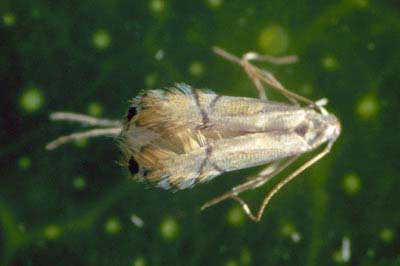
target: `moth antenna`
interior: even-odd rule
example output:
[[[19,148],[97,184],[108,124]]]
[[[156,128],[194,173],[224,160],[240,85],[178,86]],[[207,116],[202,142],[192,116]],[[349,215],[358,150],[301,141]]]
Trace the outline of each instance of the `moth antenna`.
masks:
[[[318,161],[330,152],[333,142],[334,141],[330,141],[327,145],[324,149],[324,150],[298,168],[290,175],[281,181],[267,194],[262,203],[260,208],[257,213],[257,216],[253,216],[247,205],[237,199],[239,197],[233,197],[233,198],[241,203],[244,210],[247,215],[253,220],[257,222],[259,222],[266,207],[275,194],[289,182],[299,175],[299,174],[312,165]]]
[[[66,143],[78,140],[85,138],[89,138],[101,136],[118,136],[122,129],[122,123],[116,120],[102,119],[82,114],[70,112],[55,112],[50,114],[50,120],[55,121],[60,121],[77,122],[87,126],[96,126],[100,128],[95,128],[87,131],[75,133],[68,135],[62,136],[51,142],[46,145],[46,150],[51,150],[56,148]],[[102,129],[101,127],[106,127]]]
[[[50,120],[57,121],[61,121],[78,122],[85,125],[90,126],[111,127],[120,127],[122,126],[121,122],[117,120],[101,119],[94,117],[82,114],[70,112],[55,112],[50,114]]]
[[[52,150],[66,143],[82,139],[103,136],[115,136],[119,135],[122,129],[122,127],[114,127],[110,128],[99,128],[86,131],[82,132],[75,133],[68,135],[62,136],[47,144],[45,148],[48,150]]]

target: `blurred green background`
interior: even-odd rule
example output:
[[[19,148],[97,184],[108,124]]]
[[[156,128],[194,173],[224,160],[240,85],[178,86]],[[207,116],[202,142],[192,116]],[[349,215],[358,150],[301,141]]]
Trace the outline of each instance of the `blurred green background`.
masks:
[[[169,1],[165,0],[137,1],[122,0],[78,1],[0,0],[0,7],[0,230],[0,265],[211,265],[234,266],[259,265],[400,265],[400,114],[400,5],[398,1],[358,0],[326,1],[297,0],[243,1],[235,0]],[[210,88],[221,94],[257,97],[252,85],[240,68],[214,55],[209,48],[216,44],[239,56],[249,50],[276,55],[297,54],[301,60],[294,65],[274,67],[266,65],[288,88],[314,100],[327,97],[330,102],[327,108],[341,119],[343,127],[342,134],[329,155],[292,182],[274,198],[258,224],[248,220],[236,203],[228,201],[202,212],[198,209],[204,202],[243,181],[247,175],[258,173],[256,168],[225,174],[206,184],[176,193],[153,188],[128,179],[128,172],[117,164],[120,154],[115,142],[108,138],[99,138],[66,145],[50,152],[44,150],[45,144],[57,136],[82,129],[74,124],[50,123],[47,116],[57,110],[80,112],[102,117],[119,119],[125,115],[131,99],[143,89],[171,86],[176,82],[185,82],[199,88]],[[258,207],[264,195],[272,187],[272,183],[244,195],[252,207]]]

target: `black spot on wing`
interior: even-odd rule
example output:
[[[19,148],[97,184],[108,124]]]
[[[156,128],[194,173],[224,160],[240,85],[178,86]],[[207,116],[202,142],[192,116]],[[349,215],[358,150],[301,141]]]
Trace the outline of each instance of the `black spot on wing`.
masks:
[[[129,122],[137,113],[137,111],[136,107],[130,107],[128,111],[128,113],[126,117]]]
[[[139,166],[137,162],[135,160],[133,156],[131,156],[128,162],[128,165],[130,173],[133,174],[133,175],[138,173],[139,171]]]
[[[295,128],[296,135],[297,133],[300,136],[304,137],[306,134],[308,130],[308,125],[306,124],[301,124]]]

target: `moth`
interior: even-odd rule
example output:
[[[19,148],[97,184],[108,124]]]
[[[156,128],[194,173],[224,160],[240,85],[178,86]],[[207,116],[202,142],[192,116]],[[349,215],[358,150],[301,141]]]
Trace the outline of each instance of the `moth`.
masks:
[[[341,128],[339,120],[325,109],[327,100],[323,99],[315,102],[288,90],[268,71],[253,64],[252,61],[265,61],[276,64],[287,64],[296,61],[296,56],[290,56],[280,58],[248,52],[239,58],[215,46],[213,51],[220,56],[242,67],[258,91],[259,98],[238,97],[219,95],[210,90],[200,90],[182,83],[171,88],[144,91],[132,101],[126,117],[122,122],[96,118],[74,113],[59,112],[51,114],[51,120],[74,121],[97,127],[90,130],[61,137],[46,145],[47,149],[53,149],[64,143],[83,138],[101,136],[116,136],[124,158],[122,163],[130,172],[135,179],[148,181],[158,187],[165,189],[178,190],[190,188],[199,183],[205,183],[226,172],[262,165],[267,165],[259,174],[236,186],[225,193],[205,203],[201,209],[205,209],[227,199],[232,199],[240,203],[245,213],[254,221],[260,221],[266,206],[280,189],[306,169],[328,154],[333,144],[340,134]],[[321,151],[278,183],[265,197],[257,213],[253,214],[246,202],[238,196],[246,191],[263,185],[294,162],[302,155],[317,149],[324,146]],[[279,92],[288,99],[288,103],[272,101],[266,98],[265,85]]]

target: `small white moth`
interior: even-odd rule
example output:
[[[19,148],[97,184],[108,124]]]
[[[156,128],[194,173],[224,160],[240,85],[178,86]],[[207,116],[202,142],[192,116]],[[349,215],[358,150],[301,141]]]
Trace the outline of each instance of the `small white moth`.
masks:
[[[315,102],[289,91],[269,72],[250,63],[251,60],[266,61],[277,64],[285,64],[297,61],[295,56],[279,58],[251,53],[245,54],[241,59],[215,46],[214,52],[226,59],[242,66],[258,90],[259,99],[218,95],[210,90],[197,90],[186,84],[177,84],[174,88],[146,91],[134,99],[126,117],[123,122],[90,117],[79,114],[58,112],[51,115],[52,120],[76,121],[98,127],[88,131],[61,137],[47,145],[47,149],[53,149],[64,143],[82,138],[109,135],[117,136],[124,156],[124,163],[134,177],[140,180],[146,180],[161,188],[178,190],[192,187],[196,184],[206,182],[225,172],[267,164],[269,165],[256,176],[203,205],[204,209],[229,198],[239,201],[247,215],[254,221],[259,221],[268,202],[283,186],[328,153],[341,131],[340,123],[334,115],[328,113],[323,106],[327,103],[325,99]],[[255,216],[248,206],[238,195],[243,192],[262,185],[290,165],[300,156],[319,147],[326,144],[323,150],[280,182],[268,193]],[[264,85],[268,85],[283,94],[291,103],[284,103],[267,100]]]

